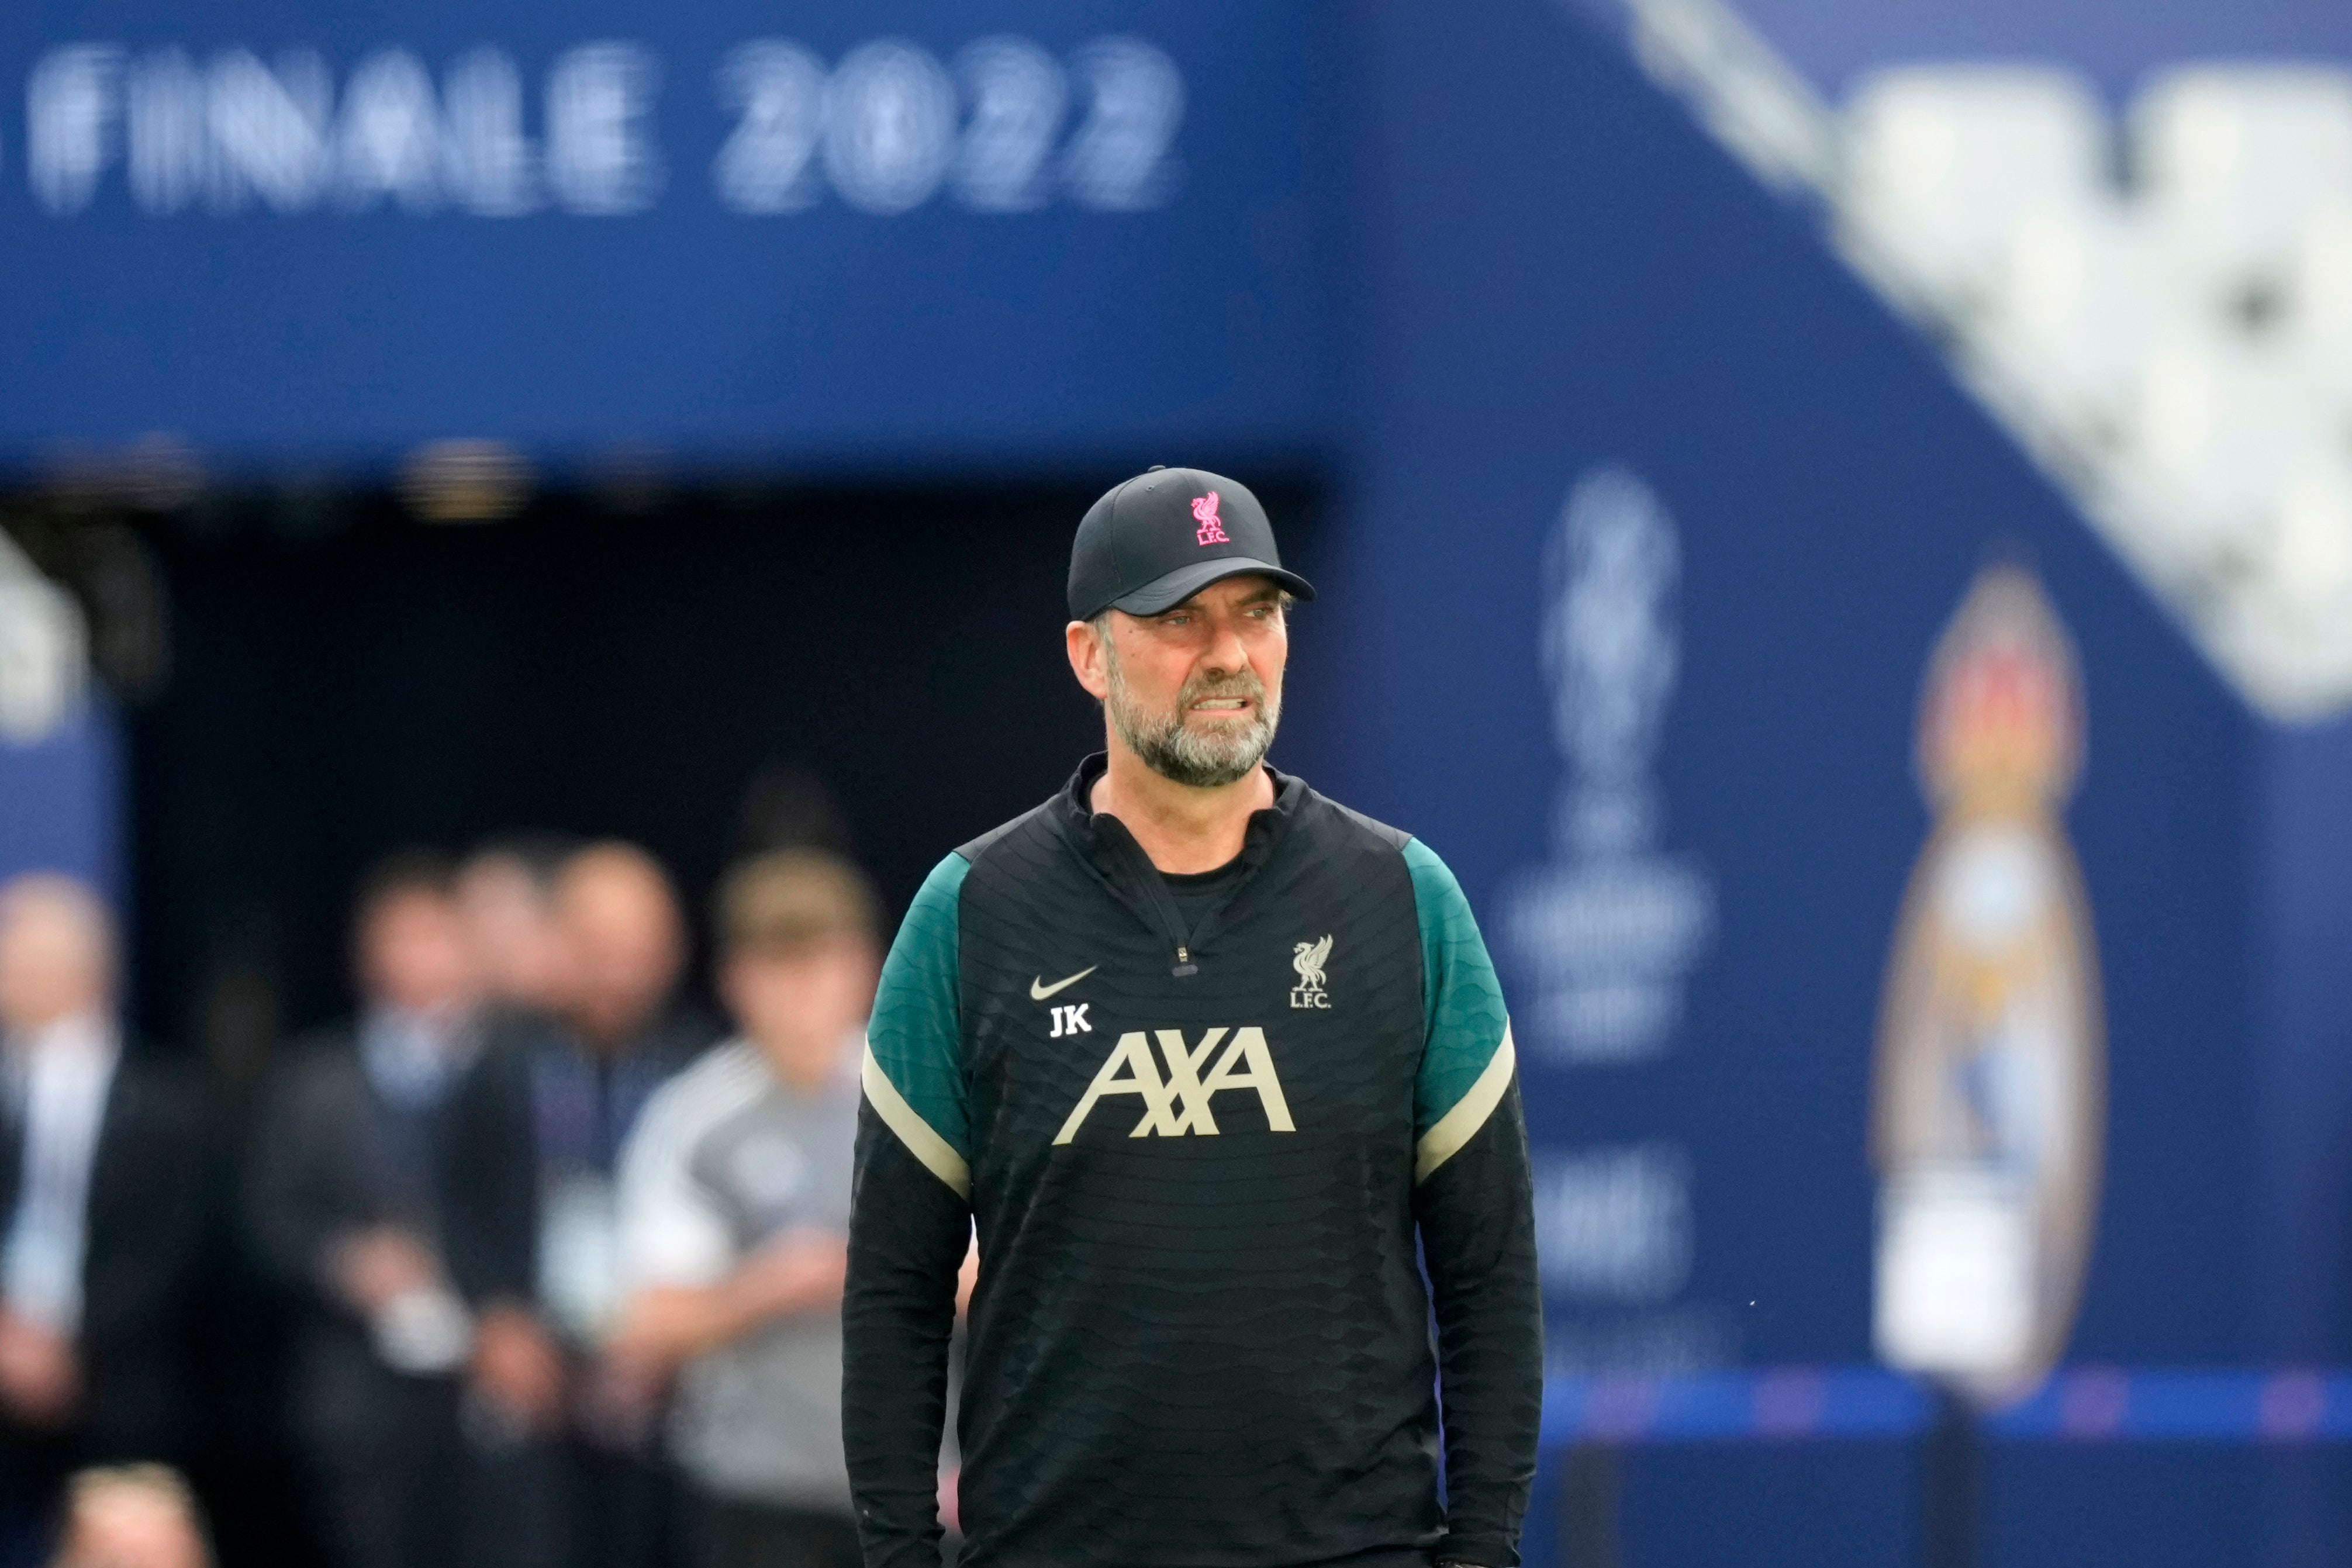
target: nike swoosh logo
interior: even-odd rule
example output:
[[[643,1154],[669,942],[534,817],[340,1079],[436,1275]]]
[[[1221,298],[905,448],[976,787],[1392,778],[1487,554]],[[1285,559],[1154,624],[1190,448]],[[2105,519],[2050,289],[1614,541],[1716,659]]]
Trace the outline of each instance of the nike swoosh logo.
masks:
[[[1043,1001],[1091,974],[1098,968],[1098,963],[1050,985],[1043,984],[1041,976],[1034,978],[1030,992],[1033,1000]]]

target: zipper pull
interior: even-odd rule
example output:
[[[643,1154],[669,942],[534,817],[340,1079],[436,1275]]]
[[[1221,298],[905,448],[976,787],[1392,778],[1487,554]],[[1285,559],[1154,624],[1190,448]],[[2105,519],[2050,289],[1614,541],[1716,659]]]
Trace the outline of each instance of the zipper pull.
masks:
[[[1188,977],[1198,973],[1198,965],[1191,962],[1187,947],[1180,944],[1175,951],[1179,963],[1171,971],[1172,975],[1179,977]]]

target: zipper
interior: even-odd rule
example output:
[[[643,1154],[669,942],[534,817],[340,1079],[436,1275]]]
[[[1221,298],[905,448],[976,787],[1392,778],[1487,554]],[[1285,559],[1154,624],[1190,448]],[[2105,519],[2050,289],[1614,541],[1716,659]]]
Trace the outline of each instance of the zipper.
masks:
[[[1172,947],[1175,962],[1170,973],[1178,979],[1198,975],[1201,967],[1190,949],[1209,935],[1219,923],[1224,909],[1241,890],[1242,884],[1237,881],[1223,900],[1203,911],[1199,927],[1189,929],[1161,875],[1123,824],[1111,817],[1104,836],[1128,861],[1131,879]]]
[[[1181,910],[1159,873],[1137,846],[1133,858],[1141,864],[1143,890],[1173,948],[1176,961],[1171,972],[1175,977],[1187,978],[1199,973],[1199,964],[1192,960],[1189,949],[1194,938],[1183,921]]]

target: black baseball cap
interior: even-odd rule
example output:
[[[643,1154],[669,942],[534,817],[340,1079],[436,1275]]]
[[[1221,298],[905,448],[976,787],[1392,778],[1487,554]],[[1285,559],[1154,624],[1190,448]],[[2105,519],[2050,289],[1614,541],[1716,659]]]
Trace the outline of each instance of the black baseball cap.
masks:
[[[1156,467],[1117,486],[1093,504],[1081,521],[1073,544],[1067,590],[1071,618],[1087,621],[1110,606],[1136,616],[1158,615],[1223,578],[1252,573],[1265,574],[1301,599],[1313,599],[1316,591],[1305,579],[1282,568],[1272,529],[1261,504],[1244,485],[1219,475],[1193,468]]]

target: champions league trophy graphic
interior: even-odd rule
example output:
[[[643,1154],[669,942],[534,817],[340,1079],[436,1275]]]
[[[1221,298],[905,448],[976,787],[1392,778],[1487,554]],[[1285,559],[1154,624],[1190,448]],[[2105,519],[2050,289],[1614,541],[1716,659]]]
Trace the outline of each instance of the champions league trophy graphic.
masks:
[[[1561,1063],[1627,1063],[1654,1058],[1664,1050],[1682,1014],[1684,981],[1711,939],[1715,905],[1712,883],[1690,858],[1657,850],[1664,813],[1652,767],[1680,664],[1676,605],[1680,551],[1672,520],[1649,487],[1622,468],[1590,472],[1575,485],[1545,552],[1541,662],[1550,688],[1553,736],[1567,766],[1551,820],[1552,858],[1514,878],[1500,900],[1505,942],[1528,979],[1525,1036],[1542,1056]]]
[[[2081,767],[2084,706],[2071,644],[2034,579],[2014,567],[1996,567],[1979,576],[1933,655],[1920,709],[1917,766],[1937,823],[1910,881],[1885,986],[1874,1081],[1873,1157],[1881,1173],[1874,1337],[1888,1363],[1935,1376],[1973,1404],[1995,1405],[2029,1392],[2062,1354],[2079,1296],[2095,1212],[2104,1124],[2104,1047],[2094,940],[2076,863],[2057,816]]]

